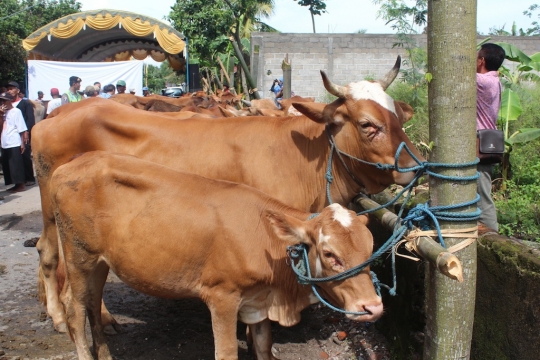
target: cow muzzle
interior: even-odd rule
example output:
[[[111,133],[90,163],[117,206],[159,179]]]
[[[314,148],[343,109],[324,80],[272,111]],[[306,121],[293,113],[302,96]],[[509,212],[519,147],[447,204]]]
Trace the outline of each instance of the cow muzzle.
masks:
[[[355,311],[360,312],[367,312],[367,314],[359,315],[347,314],[347,317],[352,320],[362,322],[374,322],[382,316],[383,312],[383,306],[382,302],[379,297],[379,301],[368,304],[358,303]]]

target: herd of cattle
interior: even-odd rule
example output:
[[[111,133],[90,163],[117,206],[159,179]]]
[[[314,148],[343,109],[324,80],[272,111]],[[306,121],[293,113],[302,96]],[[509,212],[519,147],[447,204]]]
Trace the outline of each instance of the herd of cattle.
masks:
[[[400,59],[384,79],[374,82],[362,81],[343,86],[335,85],[321,72],[325,89],[338,98],[330,104],[315,103],[312,99],[295,98],[283,101],[281,111],[269,100],[255,101],[238,111],[239,98],[225,93],[218,99],[195,93],[178,99],[121,95],[108,99],[95,98],[61,106],[32,129],[32,147],[41,196],[44,229],[37,246],[40,256],[39,273],[40,295],[57,331],[69,333],[76,345],[79,359],[94,359],[83,333],[87,316],[91,325],[94,353],[98,359],[112,359],[103,332],[104,326],[117,324],[101,300],[109,268],[128,285],[147,294],[169,298],[201,297],[211,311],[216,359],[237,359],[236,321],[247,323],[249,336],[258,360],[273,359],[270,320],[288,327],[299,322],[301,310],[318,301],[309,286],[299,285],[287,259],[287,246],[300,243],[308,245],[309,266],[315,277],[330,277],[365,262],[373,253],[373,240],[365,216],[358,216],[344,207],[360,192],[377,193],[394,183],[407,185],[415,175],[373,167],[370,163],[393,164],[397,147],[404,141],[418,159],[422,159],[401,128],[412,116],[412,107],[388,97],[385,91],[398,74]],[[361,315],[347,315],[355,321],[376,321],[382,314],[383,304],[373,285],[368,267],[353,278],[320,284],[320,293],[334,305]],[[351,156],[331,163],[331,181],[327,196],[327,166],[332,150],[328,138],[333,137],[337,147]],[[416,166],[414,159],[405,153],[398,161],[401,168]],[[335,203],[329,205],[328,194]]]

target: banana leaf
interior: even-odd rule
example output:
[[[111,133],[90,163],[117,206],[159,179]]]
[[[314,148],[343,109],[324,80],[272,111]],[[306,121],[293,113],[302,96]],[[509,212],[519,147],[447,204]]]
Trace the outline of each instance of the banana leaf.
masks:
[[[508,143],[512,145],[519,143],[526,143],[534,140],[540,137],[540,129],[538,128],[529,128],[525,129],[520,129],[518,134],[515,135],[506,140],[506,143]]]
[[[505,89],[501,96],[501,108],[499,112],[499,120],[504,122],[513,121],[518,119],[522,112],[522,108],[520,102],[519,96],[513,91],[509,89]]]
[[[516,47],[510,44],[502,42],[497,42],[496,44],[502,47],[505,51],[506,55],[506,59],[517,62],[527,65],[532,61],[531,58],[524,53]]]

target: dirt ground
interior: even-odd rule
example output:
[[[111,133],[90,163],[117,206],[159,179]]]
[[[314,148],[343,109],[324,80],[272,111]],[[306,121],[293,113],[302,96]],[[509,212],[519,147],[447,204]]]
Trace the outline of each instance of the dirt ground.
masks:
[[[75,347],[67,335],[54,332],[51,320],[46,315],[44,307],[38,303],[36,286],[38,257],[36,249],[23,247],[24,241],[39,236],[42,228],[41,212],[36,210],[27,214],[5,211],[0,213],[0,360],[49,359],[76,359]],[[214,359],[213,338],[209,311],[202,302],[194,300],[167,300],[146,296],[131,289],[111,275],[106,285],[104,298],[108,308],[122,326],[121,333],[108,335],[108,343],[114,359],[136,360],[203,359]],[[286,328],[276,324],[273,328],[274,353],[277,358],[284,360],[312,360],[316,359],[351,360],[369,359],[383,360],[391,358],[385,338],[372,326],[353,322],[320,305],[315,305],[302,312],[302,321],[294,327]],[[239,323],[238,330],[239,359],[255,359],[245,343],[245,325]],[[6,192],[0,192],[0,198],[5,195],[6,201],[10,201]],[[31,196],[25,193],[17,193],[18,197]],[[1,208],[9,204],[0,204]]]

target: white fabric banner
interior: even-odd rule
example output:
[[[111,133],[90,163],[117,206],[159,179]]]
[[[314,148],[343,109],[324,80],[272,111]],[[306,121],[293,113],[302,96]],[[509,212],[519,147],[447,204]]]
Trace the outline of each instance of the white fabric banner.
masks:
[[[102,87],[108,84],[116,85],[117,80],[124,80],[126,83],[126,94],[132,88],[136,90],[136,95],[142,96],[143,78],[143,68],[144,62],[136,60],[117,62],[65,62],[34,60],[28,60],[28,94],[30,99],[33,100],[37,98],[37,91],[43,91],[45,100],[51,100],[50,88],[58,88],[61,95],[69,90],[69,78],[72,76],[77,76],[82,79],[80,91],[84,91],[87,85],[92,85],[96,82],[100,82]]]

